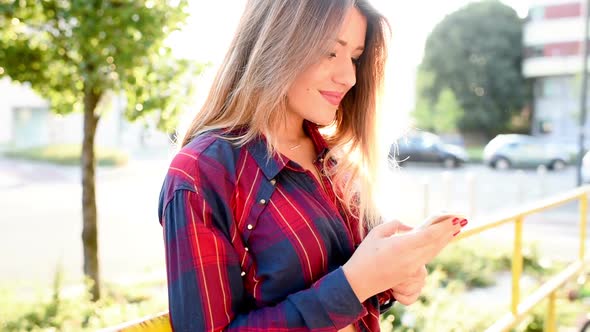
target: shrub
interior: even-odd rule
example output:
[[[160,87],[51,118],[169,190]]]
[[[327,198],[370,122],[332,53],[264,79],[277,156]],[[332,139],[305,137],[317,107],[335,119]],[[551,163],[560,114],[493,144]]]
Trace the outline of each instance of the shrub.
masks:
[[[81,158],[81,145],[49,145],[47,146],[36,147],[17,150],[10,150],[4,153],[8,157],[18,159],[23,159],[37,161],[42,161],[65,165],[79,165]],[[95,148],[97,164],[101,166],[122,166],[126,164],[128,160],[127,154],[119,150],[112,148]]]

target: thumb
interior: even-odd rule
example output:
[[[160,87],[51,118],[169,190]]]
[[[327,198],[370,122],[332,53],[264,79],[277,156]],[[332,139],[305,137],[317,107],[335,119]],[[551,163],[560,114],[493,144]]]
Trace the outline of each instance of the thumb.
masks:
[[[413,230],[413,227],[412,227],[401,222],[397,220],[392,221],[398,223],[398,232],[407,232]]]
[[[377,234],[383,237],[388,237],[393,235],[401,231],[407,231],[412,229],[412,228],[408,226],[401,223],[401,222],[397,220],[393,220],[391,221],[382,223],[376,227],[375,228],[375,232],[376,230]]]

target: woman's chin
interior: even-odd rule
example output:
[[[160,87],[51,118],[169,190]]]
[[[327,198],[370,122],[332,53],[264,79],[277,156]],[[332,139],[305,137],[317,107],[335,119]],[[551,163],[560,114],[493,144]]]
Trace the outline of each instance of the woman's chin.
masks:
[[[312,118],[306,119],[309,121],[321,126],[327,126],[333,123],[335,119],[336,113],[336,111],[333,111],[331,115],[330,113],[330,116],[317,116]]]

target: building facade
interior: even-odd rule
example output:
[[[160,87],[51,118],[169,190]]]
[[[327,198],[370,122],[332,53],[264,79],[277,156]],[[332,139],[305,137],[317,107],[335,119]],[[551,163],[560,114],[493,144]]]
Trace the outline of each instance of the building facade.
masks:
[[[5,78],[0,80],[0,150],[18,149],[58,144],[81,144],[83,135],[83,114],[75,113],[63,116],[52,113],[48,102],[39,96],[25,84],[17,84]],[[168,135],[158,131],[153,127],[141,122],[131,123],[126,120],[123,114],[124,101],[114,97],[111,106],[101,117],[96,134],[96,145],[104,147],[116,147],[132,151],[137,149],[153,147],[163,147],[171,144]]]
[[[533,117],[532,130],[534,135],[545,136],[549,139],[566,143],[576,143],[579,133],[580,99],[583,45],[584,15],[585,9],[582,1],[570,0],[534,0],[532,4],[524,26],[523,37],[524,49],[523,74],[530,81],[533,91]],[[586,121],[584,129],[587,136],[590,131],[590,121]]]

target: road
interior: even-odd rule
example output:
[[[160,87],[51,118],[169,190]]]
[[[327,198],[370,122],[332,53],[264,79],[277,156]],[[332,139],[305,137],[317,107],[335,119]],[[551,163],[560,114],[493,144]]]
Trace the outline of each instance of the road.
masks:
[[[530,205],[576,187],[576,179],[575,168],[569,167],[562,171],[555,172],[532,169],[498,171],[482,165],[468,165],[457,169],[447,170],[431,165],[410,164],[403,167],[392,180],[393,185],[404,189],[395,191],[400,195],[395,198],[402,204],[391,204],[393,211],[391,216],[401,216],[406,220],[421,220],[424,215],[441,210],[459,211],[469,216],[470,227],[477,226],[495,216],[504,216],[510,211]],[[535,242],[543,254],[555,259],[574,259],[579,252],[579,207],[577,202],[572,202],[545,212],[534,214],[526,218],[524,224],[525,242]],[[508,224],[494,230],[488,231],[480,236],[485,239],[506,245],[512,245],[513,224]],[[586,241],[587,249],[590,242]]]
[[[0,160],[0,201],[5,210],[0,220],[0,252],[2,256],[2,267],[0,271],[0,283],[38,283],[51,282],[57,267],[61,265],[67,281],[79,281],[82,275],[82,248],[81,237],[82,225],[80,171],[77,167],[66,167]],[[157,217],[157,208],[159,191],[167,166],[167,159],[132,161],[128,166],[118,169],[99,168],[97,172],[97,195],[101,273],[104,280],[124,281],[129,279],[158,277],[166,278],[163,270],[164,262],[161,229]]]
[[[62,266],[67,282],[80,281],[82,268],[80,170],[76,167],[67,167],[0,159],[0,200],[3,212],[0,222],[0,249],[2,264],[0,279],[1,285],[50,283],[58,266]],[[143,278],[165,278],[161,228],[157,219],[157,205],[160,186],[168,164],[169,155],[156,159],[133,160],[128,166],[119,169],[99,168],[97,172],[97,194],[101,272],[103,280],[121,282]],[[471,165],[455,170],[448,171],[432,166],[409,165],[394,174],[391,186],[394,193],[383,198],[391,209],[391,214],[411,223],[419,221],[424,213],[424,190],[428,182],[429,212],[443,209],[460,211],[470,215],[470,226],[477,225],[482,218],[541,198],[553,193],[573,188],[575,181],[575,170],[571,168],[561,172],[539,175],[534,170],[497,172],[480,165]],[[574,257],[578,248],[577,204],[571,204],[553,212],[530,217],[525,224],[525,231],[532,236],[525,240],[551,241],[553,245],[544,251],[557,257]],[[511,229],[505,228],[484,235],[492,241],[511,241]]]

